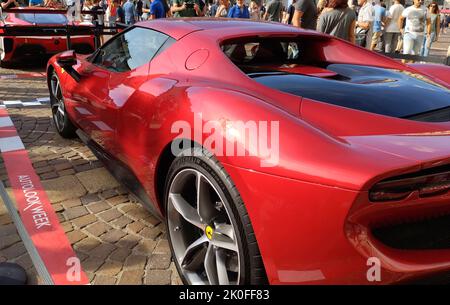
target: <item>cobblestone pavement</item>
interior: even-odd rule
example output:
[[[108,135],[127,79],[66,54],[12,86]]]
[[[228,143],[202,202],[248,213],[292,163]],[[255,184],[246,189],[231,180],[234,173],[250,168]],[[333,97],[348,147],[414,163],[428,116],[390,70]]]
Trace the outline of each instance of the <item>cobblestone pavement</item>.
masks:
[[[448,49],[450,45],[450,28],[448,28],[447,30],[446,28],[446,33],[441,33],[439,36],[438,41],[434,42],[431,47],[430,54],[435,55],[442,56],[446,56]]]
[[[126,191],[121,187],[89,150],[78,140],[65,140],[56,133],[52,122],[50,108],[37,108],[7,109],[29,154],[36,172],[40,177],[43,185],[65,231],[92,284],[181,284],[176,269],[172,261],[169,247],[165,234],[165,225],[153,216],[139,204],[131,202]],[[0,261],[16,262],[25,268],[29,276],[29,282],[33,284],[40,283],[29,256],[26,251],[4,205],[0,202]],[[48,96],[44,78],[21,80],[0,80],[0,100],[29,99]],[[8,188],[9,182],[2,160],[0,166],[0,178]],[[0,69],[0,74],[19,73],[11,70]]]

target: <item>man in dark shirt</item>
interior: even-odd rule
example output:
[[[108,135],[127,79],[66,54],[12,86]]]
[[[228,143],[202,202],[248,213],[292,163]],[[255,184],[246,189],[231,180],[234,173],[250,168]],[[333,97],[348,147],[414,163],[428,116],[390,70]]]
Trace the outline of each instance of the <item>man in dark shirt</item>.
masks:
[[[199,17],[204,15],[201,9],[199,0],[173,0],[173,3],[171,9],[172,12],[174,17]]]
[[[117,10],[117,22],[121,23],[125,23],[125,13],[123,7],[123,0],[117,0],[118,5],[119,3]]]
[[[149,15],[150,11],[151,1],[149,0],[143,0],[142,13],[141,18],[142,16],[142,20],[146,20],[149,19]]]
[[[292,24],[292,20],[295,12],[295,4],[297,0],[293,0],[290,6],[289,7],[287,12],[288,16],[287,24]]]
[[[280,0],[271,0],[267,5],[265,14],[264,15],[263,19],[269,21],[281,22],[282,8],[282,4]]]
[[[142,0],[138,0],[135,5],[136,7],[137,18],[140,22],[142,20],[143,10],[143,2]]]
[[[91,12],[93,12],[93,24],[96,25],[103,25],[102,18],[101,14],[100,14],[103,10],[102,6],[101,5],[100,0],[94,0],[93,5],[92,9],[91,7]]]
[[[292,24],[297,27],[301,27],[301,28],[314,30],[316,29],[317,15],[317,9],[315,4],[313,0],[298,0],[295,4],[295,12],[292,20]]]

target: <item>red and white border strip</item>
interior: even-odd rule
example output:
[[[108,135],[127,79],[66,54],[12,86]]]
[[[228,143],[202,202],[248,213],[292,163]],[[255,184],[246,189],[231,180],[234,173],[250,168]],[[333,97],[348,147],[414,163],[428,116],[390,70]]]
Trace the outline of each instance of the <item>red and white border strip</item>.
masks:
[[[50,104],[50,99],[49,97],[46,97],[42,98],[37,98],[33,100],[26,101],[18,100],[14,100],[0,101],[0,108],[20,108],[38,106],[46,106]]]
[[[47,75],[43,72],[31,72],[29,73],[10,74],[0,74],[0,80],[3,79],[18,79],[37,78],[42,78],[46,76]]]
[[[5,108],[0,108],[0,149],[5,165],[22,222],[36,250],[51,277],[54,284],[88,284],[89,280],[82,270],[79,262],[64,231],[59,223],[58,218],[42,186],[39,178],[35,172],[26,150]]]

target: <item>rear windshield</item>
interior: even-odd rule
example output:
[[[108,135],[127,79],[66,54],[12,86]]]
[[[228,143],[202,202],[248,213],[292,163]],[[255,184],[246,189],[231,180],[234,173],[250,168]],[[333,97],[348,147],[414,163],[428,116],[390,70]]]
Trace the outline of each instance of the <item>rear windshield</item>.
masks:
[[[295,38],[251,38],[228,41],[221,45],[222,50],[231,61],[247,75],[255,81],[266,86],[280,91],[315,100],[353,109],[389,116],[427,121],[450,121],[450,91],[446,88],[433,82],[424,76],[404,71],[338,62],[339,52],[343,52],[336,40],[326,37],[311,36]],[[326,54],[333,54],[333,60]]]
[[[34,24],[65,24],[67,23],[67,19],[65,15],[61,14],[43,14],[23,13],[19,13],[21,14],[16,14],[16,17],[27,22]]]

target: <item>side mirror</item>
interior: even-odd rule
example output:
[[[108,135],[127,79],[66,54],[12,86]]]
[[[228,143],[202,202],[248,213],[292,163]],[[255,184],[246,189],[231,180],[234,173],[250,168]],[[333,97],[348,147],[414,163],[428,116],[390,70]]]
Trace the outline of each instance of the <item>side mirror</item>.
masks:
[[[75,52],[76,51],[70,50],[59,54],[56,58],[56,62],[63,68],[64,68],[71,77],[77,82],[79,82],[81,77],[79,73],[72,67],[77,64],[77,58]]]
[[[56,60],[59,65],[64,68],[66,68],[74,66],[76,63],[77,65],[77,60],[76,56],[75,51],[71,50],[67,51],[66,51],[58,55]]]

